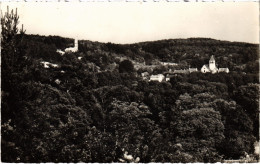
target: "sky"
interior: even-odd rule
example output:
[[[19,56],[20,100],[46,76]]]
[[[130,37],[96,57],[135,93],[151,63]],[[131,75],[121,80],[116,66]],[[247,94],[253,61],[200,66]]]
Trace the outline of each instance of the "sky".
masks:
[[[183,2],[167,2],[162,0],[159,2],[70,2],[6,2],[1,3],[1,8],[5,13],[7,4],[10,9],[18,8],[18,13],[20,17],[20,24],[23,24],[27,34],[51,35],[95,41],[103,42],[122,43],[122,44],[167,39],[198,37],[203,37],[223,40],[244,42],[255,43],[259,43],[259,2],[191,2],[187,3]]]

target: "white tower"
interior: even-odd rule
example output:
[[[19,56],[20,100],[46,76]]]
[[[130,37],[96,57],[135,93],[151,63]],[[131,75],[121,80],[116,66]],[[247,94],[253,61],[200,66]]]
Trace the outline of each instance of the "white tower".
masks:
[[[74,41],[74,47],[70,47],[65,49],[65,52],[77,52],[78,50],[78,41],[76,38]]]
[[[78,50],[78,39],[75,39],[74,42],[74,47],[77,52]]]
[[[210,70],[214,70],[216,67],[214,56],[212,55],[209,61],[209,68]]]

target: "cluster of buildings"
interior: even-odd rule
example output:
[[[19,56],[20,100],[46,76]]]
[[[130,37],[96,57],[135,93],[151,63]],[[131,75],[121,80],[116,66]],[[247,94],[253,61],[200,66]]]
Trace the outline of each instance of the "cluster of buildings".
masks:
[[[78,51],[78,41],[76,38],[74,41],[74,47],[70,47],[65,49],[65,51],[63,51],[59,49],[55,52],[57,52],[61,55],[64,55],[66,53],[73,52],[73,53]]]
[[[141,74],[142,78],[145,80],[154,81],[158,81],[160,82],[165,81],[169,81],[170,79],[171,78],[177,74],[186,74],[194,72],[198,72],[198,69],[196,68],[188,68],[190,69],[186,69],[174,70],[175,71],[169,70],[169,71],[167,74],[166,72],[166,76],[162,74],[152,75],[150,76],[148,72],[145,72]],[[201,73],[213,73],[211,74],[222,72],[229,73],[229,69],[227,68],[217,68],[215,59],[213,55],[212,55],[209,61],[209,64],[204,64],[201,69],[200,68]],[[67,48],[63,51],[59,49],[55,52],[57,52],[61,55],[63,55],[66,53],[77,52],[78,50],[78,41],[76,38],[74,41],[74,47],[71,47]],[[43,64],[44,68],[54,67],[58,67],[58,65],[47,62],[40,62]],[[179,65],[177,63],[165,62],[160,62],[161,65],[168,66],[175,66]],[[79,60],[83,59],[81,58],[83,57],[78,57]],[[59,83],[61,82],[56,82]]]
[[[215,60],[213,55],[212,55],[209,61],[209,64],[206,64],[202,66],[201,71],[203,73],[205,73],[210,72],[214,74],[214,73],[223,72],[229,73],[229,69],[227,68],[217,68],[216,65]]]
[[[56,52],[63,56],[66,53],[70,53],[79,51],[78,50],[78,41],[76,38],[74,41],[74,47],[71,47],[67,48],[63,51],[59,49],[58,48]],[[40,63],[42,64],[44,68],[57,68],[60,66],[57,64],[52,63],[45,61],[41,61]],[[57,78],[54,82],[59,85],[62,82],[58,79]],[[80,60],[83,58],[80,56],[79,55],[78,60]],[[61,70],[61,73],[65,73],[65,71]]]
[[[78,50],[78,41],[76,38],[74,41],[74,47],[70,47],[65,49],[65,51],[63,51],[59,49],[57,49],[56,53],[57,51],[60,55],[64,55],[66,53],[73,52],[77,52]],[[48,68],[52,67],[57,68],[58,66],[58,64],[54,64],[46,61],[42,61],[41,64],[42,64],[44,68]],[[78,60],[81,60],[82,58],[83,57],[78,57]]]
[[[170,79],[171,78],[177,74],[186,74],[194,72],[198,72],[198,69],[196,68],[191,68],[187,69],[184,69],[171,71],[165,75],[161,74],[153,75],[149,76],[149,73],[147,72],[142,73],[141,75],[143,79],[146,79],[150,81],[158,81],[160,82],[165,81],[169,81]],[[217,68],[214,56],[212,55],[209,61],[209,64],[207,64],[203,65],[200,71],[202,72],[200,73],[213,73],[211,74],[222,72],[229,73],[229,69],[227,68]],[[167,62],[163,62],[163,65],[171,65]],[[175,64],[170,64],[173,65]]]

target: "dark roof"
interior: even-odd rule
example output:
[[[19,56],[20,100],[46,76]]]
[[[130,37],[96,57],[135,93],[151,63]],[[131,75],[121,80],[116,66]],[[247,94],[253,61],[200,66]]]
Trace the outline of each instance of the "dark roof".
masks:
[[[188,73],[190,71],[186,70],[174,70],[173,74],[174,73]]]
[[[176,76],[174,75],[167,74],[166,77],[166,78],[170,78]]]

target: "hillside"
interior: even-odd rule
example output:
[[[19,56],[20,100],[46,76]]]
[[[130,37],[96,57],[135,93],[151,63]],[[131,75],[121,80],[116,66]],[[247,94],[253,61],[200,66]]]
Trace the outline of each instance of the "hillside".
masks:
[[[2,129],[2,162],[184,162],[220,162],[226,159],[245,159],[245,152],[249,155],[251,160],[258,160],[258,155],[253,148],[259,139],[259,92],[258,45],[254,44],[222,41],[206,38],[174,39],[123,45],[119,44],[94,42],[85,40],[79,40],[79,51],[74,53],[67,52],[63,55],[58,53],[57,49],[63,51],[68,47],[74,46],[74,39],[55,36],[23,35],[16,35],[10,40],[4,40],[2,48]],[[170,69],[174,70],[192,68],[200,69],[203,65],[208,63],[211,55],[215,57],[217,64],[221,67],[229,67],[230,73],[216,73],[216,74],[196,72],[185,74],[176,74],[168,81],[159,82],[146,80],[140,74],[147,71],[151,74],[166,74]],[[160,62],[172,62],[177,64],[172,66],[164,66]]]
[[[101,58],[110,64],[117,61],[116,57],[123,57],[134,61],[135,62],[144,62],[145,60],[149,63],[158,60],[164,62],[170,62],[179,63],[181,67],[185,68],[190,66],[191,67],[201,68],[203,64],[207,63],[211,55],[213,55],[222,67],[229,67],[231,71],[251,73],[257,73],[258,69],[258,51],[258,45],[254,44],[234,42],[222,41],[205,38],[192,38],[188,39],[178,39],[164,40],[123,45],[119,44],[94,42],[83,40],[79,41],[79,50],[78,55],[91,58],[90,60],[99,66],[102,66],[97,61]],[[45,37],[41,36],[29,35],[25,38],[29,40],[30,53],[29,53],[37,59],[41,58],[44,60],[53,60],[56,62],[61,62],[61,57],[56,52],[57,49],[65,50],[64,49],[73,45],[73,39],[63,38],[56,36],[51,36]]]

